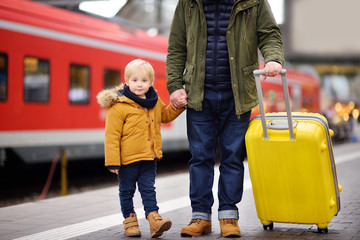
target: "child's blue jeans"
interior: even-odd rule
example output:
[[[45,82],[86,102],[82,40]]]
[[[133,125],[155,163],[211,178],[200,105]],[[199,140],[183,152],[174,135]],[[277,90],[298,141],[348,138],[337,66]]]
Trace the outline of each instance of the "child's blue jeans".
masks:
[[[159,209],[157,205],[155,186],[156,168],[157,164],[156,159],[152,161],[141,161],[129,164],[130,165],[121,165],[118,176],[119,186],[119,193],[121,210],[124,218],[129,217],[130,213],[135,213],[133,203],[133,198],[136,188],[136,183],[138,183],[138,189],[141,195],[142,201],[144,208],[146,217],[150,213]]]

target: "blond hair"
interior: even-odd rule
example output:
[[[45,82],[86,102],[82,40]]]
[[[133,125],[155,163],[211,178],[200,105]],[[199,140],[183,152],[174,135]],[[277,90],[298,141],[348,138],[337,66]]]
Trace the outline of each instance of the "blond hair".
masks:
[[[149,79],[150,77],[151,84],[153,83],[154,79],[154,74],[155,76],[154,70],[150,63],[144,60],[140,59],[136,59],[130,62],[129,62],[125,68],[125,82],[127,82],[132,75],[133,75],[135,71],[137,71],[141,70],[147,72]]]

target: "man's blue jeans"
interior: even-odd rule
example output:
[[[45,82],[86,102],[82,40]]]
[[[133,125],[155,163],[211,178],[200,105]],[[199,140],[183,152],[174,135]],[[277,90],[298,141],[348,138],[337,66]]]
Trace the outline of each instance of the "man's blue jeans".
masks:
[[[145,212],[145,216],[154,211],[158,211],[156,196],[155,187],[156,168],[157,164],[156,160],[152,161],[141,161],[129,164],[130,165],[121,165],[118,176],[119,186],[119,193],[121,210],[124,218],[129,217],[130,213],[135,213],[133,203],[133,199],[136,188],[136,181],[138,184],[138,188],[141,195],[142,201],[144,208]]]
[[[243,162],[245,155],[245,134],[248,127],[251,111],[244,113],[239,118],[236,116],[234,99],[232,91],[219,92],[205,90],[202,107],[202,111],[197,111],[187,108],[187,131],[190,150],[193,158],[189,161],[190,183],[190,195],[192,210],[192,219],[198,218],[211,221],[211,210],[214,200],[212,192],[214,177],[214,172],[215,158],[217,145],[219,146],[220,160],[220,173],[218,191],[219,206],[218,213],[218,219],[233,218],[237,220],[239,216],[236,204],[241,201],[243,192],[244,167]]]

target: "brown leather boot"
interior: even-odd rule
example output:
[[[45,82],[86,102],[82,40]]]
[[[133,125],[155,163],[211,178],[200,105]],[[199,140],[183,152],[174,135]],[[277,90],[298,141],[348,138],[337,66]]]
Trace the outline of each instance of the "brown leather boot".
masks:
[[[125,235],[129,237],[140,237],[141,235],[141,233],[138,224],[137,217],[135,213],[131,213],[129,217],[126,218],[123,222],[125,231]]]
[[[190,223],[186,226],[182,228],[181,233],[182,236],[199,236],[203,234],[210,233],[211,233],[212,229],[211,231],[212,226],[211,221],[209,221],[201,219],[192,219]]]
[[[241,232],[239,227],[238,224],[238,220],[234,219],[220,219],[220,223],[221,231],[223,237],[239,237],[241,236]]]
[[[172,225],[172,222],[167,218],[163,219],[157,212],[152,212],[148,214],[147,219],[149,221],[151,237],[154,238],[161,236],[163,233],[164,232],[170,229]]]

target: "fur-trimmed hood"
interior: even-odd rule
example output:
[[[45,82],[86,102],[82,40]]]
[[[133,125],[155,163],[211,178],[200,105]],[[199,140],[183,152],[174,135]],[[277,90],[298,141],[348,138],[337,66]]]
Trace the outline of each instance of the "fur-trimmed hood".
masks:
[[[117,91],[123,89],[123,84],[120,84],[120,85],[110,89],[105,89],[100,92],[96,97],[98,102],[100,106],[104,108],[108,108],[115,104],[117,101],[118,95]]]

